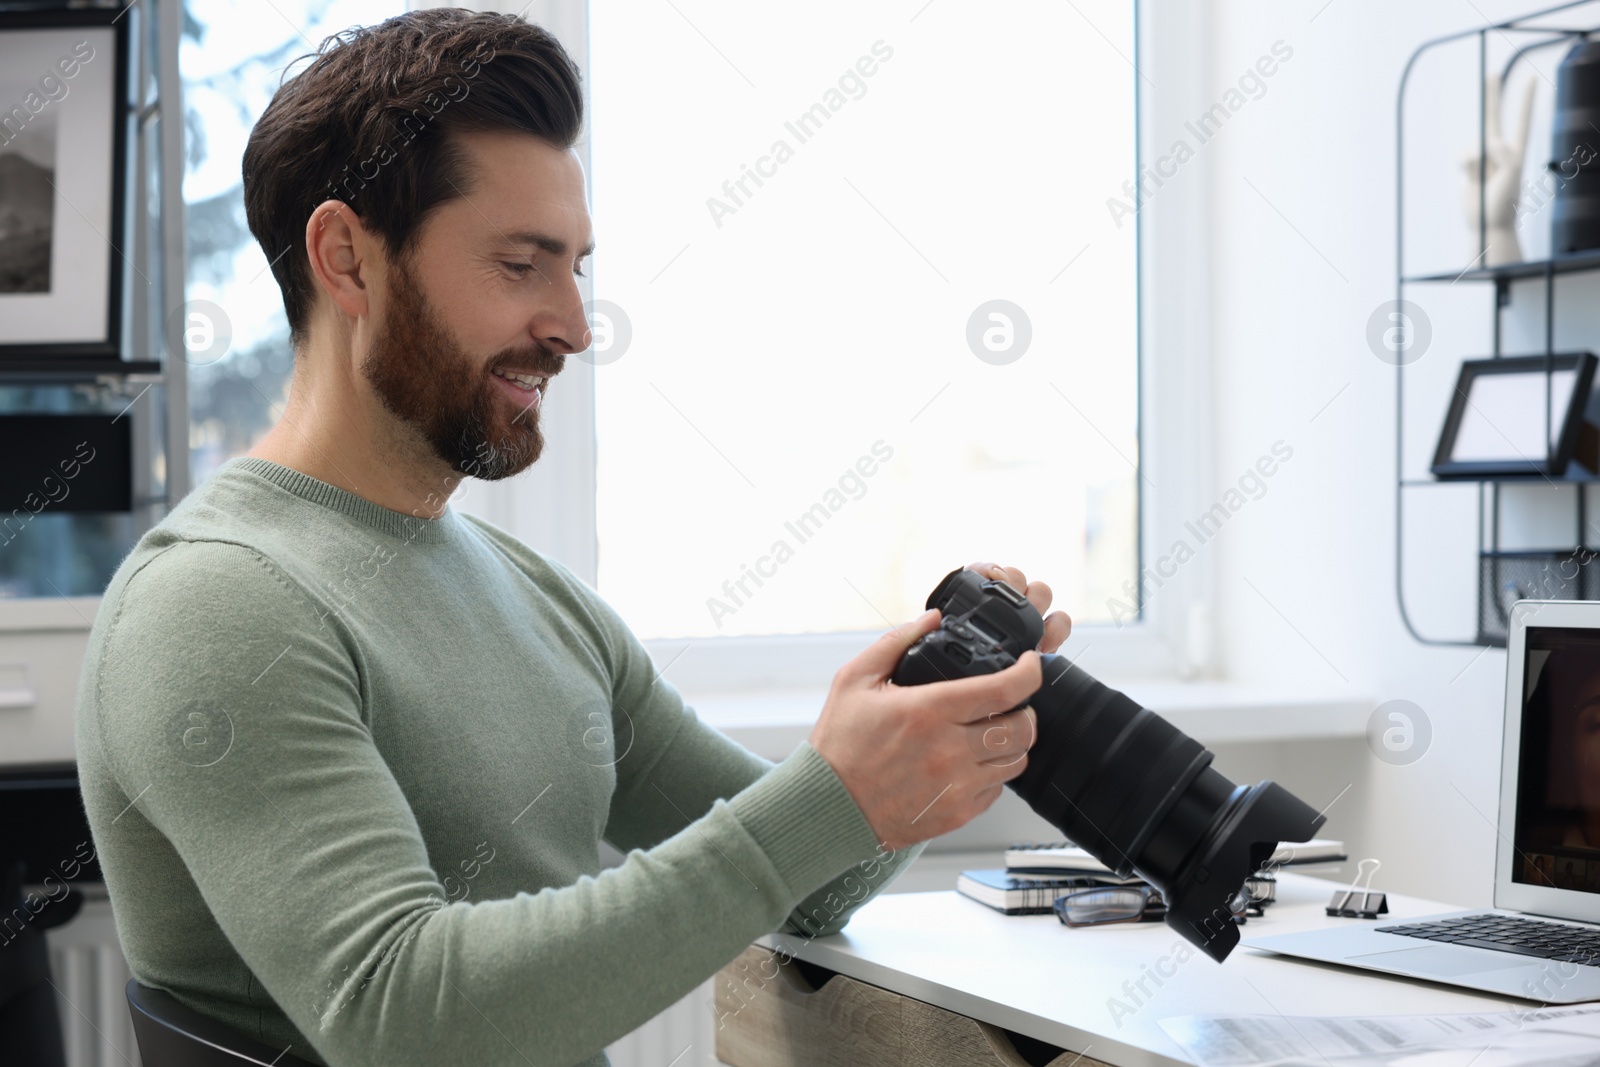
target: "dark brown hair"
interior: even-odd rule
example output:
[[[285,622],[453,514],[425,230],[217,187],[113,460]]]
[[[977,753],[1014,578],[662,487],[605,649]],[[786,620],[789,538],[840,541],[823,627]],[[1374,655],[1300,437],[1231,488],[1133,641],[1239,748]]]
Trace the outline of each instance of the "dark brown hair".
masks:
[[[454,132],[506,130],[526,132],[564,150],[581,136],[583,110],[578,68],[553,35],[515,15],[437,8],[400,14],[374,26],[353,28],[326,38],[305,70],[282,83],[252,131],[243,156],[243,192],[248,225],[269,259],[283,295],[292,344],[298,349],[305,340],[316,290],[305,247],[305,225],[315,207],[330,199],[346,203],[381,241],[391,261],[408,260],[425,215],[440,203],[469,194],[473,179]]]

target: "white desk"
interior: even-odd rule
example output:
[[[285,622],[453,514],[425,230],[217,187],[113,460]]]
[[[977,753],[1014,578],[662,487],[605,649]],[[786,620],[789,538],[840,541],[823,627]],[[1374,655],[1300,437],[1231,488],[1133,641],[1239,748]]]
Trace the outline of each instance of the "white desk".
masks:
[[[1163,1017],[1197,1014],[1337,1015],[1520,1010],[1531,1003],[1278,956],[1240,945],[1221,966],[1191,946],[1163,923],[1122,924],[1097,929],[1067,928],[1053,915],[1006,916],[950,891],[880,895],[859,909],[841,934],[815,939],[773,934],[759,943],[847,976],[1110,1063],[1132,1067],[1189,1063],[1157,1023]],[[1241,929],[1244,938],[1369,920],[1328,918],[1322,910],[1339,883],[1280,872],[1277,901]],[[1450,904],[1390,895],[1387,921],[1455,910]],[[1191,950],[1186,962],[1176,963],[1179,945]],[[1130,985],[1144,976],[1148,997]],[[1165,971],[1159,986],[1147,975]]]

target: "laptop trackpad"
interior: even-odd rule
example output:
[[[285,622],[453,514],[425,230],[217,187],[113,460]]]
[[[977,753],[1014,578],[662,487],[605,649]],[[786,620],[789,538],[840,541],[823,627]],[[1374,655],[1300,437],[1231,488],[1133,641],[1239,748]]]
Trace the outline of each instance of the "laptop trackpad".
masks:
[[[1527,966],[1532,958],[1504,953],[1504,960],[1438,947],[1424,946],[1416,948],[1395,950],[1346,957],[1346,962],[1365,964],[1378,967],[1399,969],[1416,975],[1458,976],[1466,974]]]

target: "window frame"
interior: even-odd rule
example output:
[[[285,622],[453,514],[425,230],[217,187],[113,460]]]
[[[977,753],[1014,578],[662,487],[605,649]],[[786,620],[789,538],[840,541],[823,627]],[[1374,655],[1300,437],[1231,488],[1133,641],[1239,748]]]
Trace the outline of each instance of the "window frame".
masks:
[[[1142,575],[1181,534],[1184,518],[1206,511],[1210,469],[1208,269],[1209,180],[1203,159],[1137,211],[1137,345],[1140,453],[1138,566]],[[465,508],[505,527],[539,551],[558,559],[593,587],[598,583],[595,366],[574,358],[555,385],[554,401],[544,414],[550,445],[540,463],[523,476],[500,483],[473,483],[460,497]],[[687,696],[726,697],[777,691],[826,691],[834,673],[883,631],[643,640],[659,671]],[[1203,549],[1170,579],[1150,577],[1137,622],[1078,626],[1062,650],[1099,675],[1116,678],[1201,676],[1210,673],[1212,560]],[[1160,152],[1153,131],[1180,128],[1186,103],[1203,98],[1207,65],[1192,43],[1210,38],[1198,5],[1135,0],[1136,67],[1162,70],[1161,93],[1135,73],[1136,171]],[[587,0],[555,0],[542,6],[538,17],[555,31],[583,70],[587,98],[590,72]],[[588,176],[591,172],[587,126],[593,109],[586,105],[586,133],[578,147]],[[585,300],[593,299],[593,277],[582,281]]]

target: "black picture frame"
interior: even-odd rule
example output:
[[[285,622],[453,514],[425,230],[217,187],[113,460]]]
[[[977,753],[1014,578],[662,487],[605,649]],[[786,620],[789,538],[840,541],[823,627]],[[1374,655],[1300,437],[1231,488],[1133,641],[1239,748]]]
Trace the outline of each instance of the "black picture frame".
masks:
[[[8,458],[0,468],[0,548],[14,536],[12,518],[24,523],[47,508],[56,513],[119,513],[133,510],[133,467],[132,416],[107,413],[72,414],[31,412],[0,414],[0,454]]]
[[[1597,360],[1594,354],[1586,351],[1544,355],[1463,360],[1430,471],[1438,478],[1462,480],[1525,476],[1563,477],[1575,451],[1593,387]],[[1545,456],[1507,456],[1501,459],[1465,461],[1453,459],[1458,436],[1475,380],[1492,375],[1526,375],[1542,377],[1556,371],[1576,371],[1572,394],[1557,422],[1552,421],[1552,440]]]
[[[16,176],[24,169],[5,157],[25,158],[21,149],[7,150],[34,127],[35,143],[42,128],[37,121],[49,110],[55,164],[47,177],[51,191],[48,248],[49,287],[45,290],[18,288],[38,284],[37,233],[26,234],[27,211],[11,211],[10,234],[0,233],[0,257],[8,256],[15,273],[0,277],[0,320],[8,325],[0,335],[0,371],[25,361],[34,368],[44,361],[67,372],[76,364],[100,364],[124,360],[123,328],[127,225],[130,24],[136,16],[125,7],[0,9],[0,57],[36,50],[23,66],[8,59],[0,65],[0,161]],[[22,185],[0,186],[0,198],[7,187],[18,202],[39,203],[31,193],[15,192],[19,188],[37,189],[38,174],[24,173]],[[80,50],[57,55],[63,40],[86,42],[94,53],[85,61]],[[60,135],[66,129],[100,128],[108,135],[102,139]],[[74,173],[63,173],[59,165],[69,141]],[[82,76],[98,61],[109,64],[87,79]],[[0,227],[6,226],[7,204],[0,199]],[[71,270],[57,268],[70,255],[76,259]],[[61,186],[70,185],[75,195],[69,200]],[[68,241],[85,228],[82,243]]]

